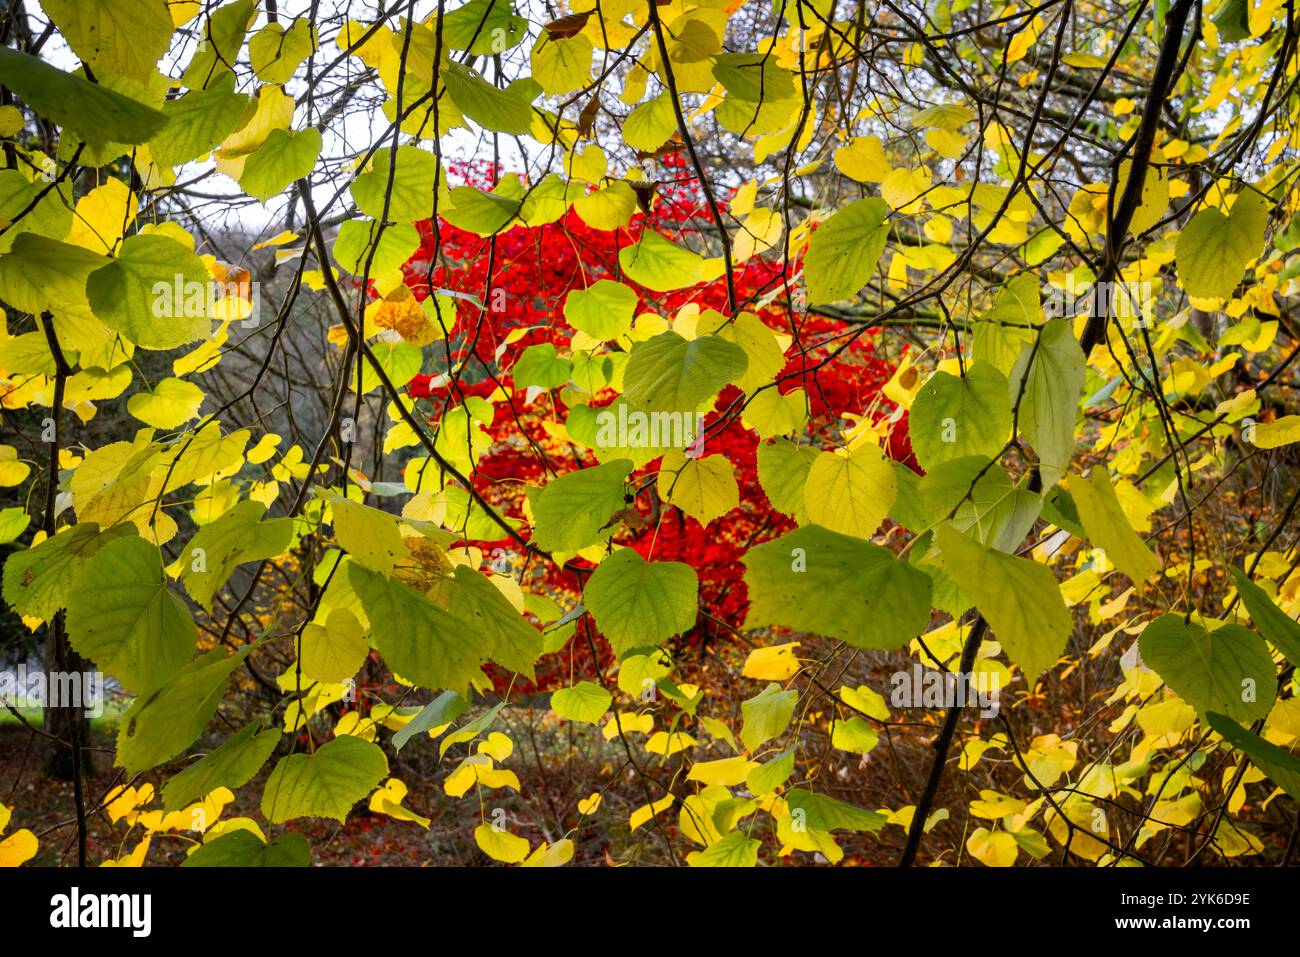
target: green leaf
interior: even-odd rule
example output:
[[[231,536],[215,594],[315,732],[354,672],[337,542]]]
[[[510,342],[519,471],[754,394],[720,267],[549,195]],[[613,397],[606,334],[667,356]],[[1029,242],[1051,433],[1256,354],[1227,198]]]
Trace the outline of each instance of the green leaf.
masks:
[[[1232,572],[1240,596],[1256,627],[1293,665],[1300,666],[1300,624],[1288,616],[1261,587],[1251,581],[1243,571],[1233,567]]]
[[[1261,638],[1240,625],[1225,624],[1211,630],[1199,621],[1185,621],[1181,615],[1167,614],[1149,623],[1139,639],[1139,650],[1143,662],[1158,673],[1169,687],[1199,712],[1218,712],[1246,724],[1268,715],[1275,695],[1275,667],[1267,646]]]
[[[887,241],[889,208],[884,199],[868,198],[855,201],[836,212],[813,233],[804,262],[804,274],[809,302],[815,305],[830,303],[852,297],[868,282],[876,269]]]
[[[6,602],[19,614],[51,621],[58,611],[67,606],[75,582],[86,562],[106,545],[135,531],[131,525],[117,526],[102,533],[96,523],[82,523],[63,530],[35,546],[8,556],[3,565],[3,595]]]
[[[653,647],[674,636],[686,632],[695,625],[698,612],[698,578],[692,566],[676,562],[647,562],[632,548],[624,548],[605,558],[589,579],[583,593],[583,602],[619,658],[633,650]]]
[[[408,551],[402,540],[399,518],[392,514],[351,500],[341,495],[327,495],[336,543],[357,563],[386,575],[392,572],[397,560],[407,555]]]
[[[1057,661],[1072,630],[1072,622],[1052,570],[1037,562],[988,549],[945,524],[937,529],[934,540],[941,552],[942,568],[974,603],[986,620],[994,636],[1031,681]]]
[[[1211,727],[1229,743],[1246,754],[1254,764],[1288,794],[1300,801],[1300,757],[1262,738],[1221,714],[1208,712],[1206,718]]]
[[[750,605],[745,624],[746,629],[775,625],[843,640],[856,647],[886,649],[899,647],[922,633],[930,618],[931,581],[928,575],[877,544],[810,525],[749,549],[743,558]]]
[[[229,657],[220,647],[192,661],[163,685],[138,698],[123,718],[117,736],[116,764],[130,775],[141,773],[175,757],[191,745],[202,732],[223,699],[229,674],[240,664],[255,645],[248,644]]]
[[[67,616],[68,637],[73,648],[131,691],[139,692],[160,686],[191,659],[197,642],[196,626],[183,599],[167,585],[159,546],[133,535],[108,543],[86,562],[69,597]]]
[[[248,104],[248,96],[233,91],[235,77],[228,73],[224,80],[208,89],[193,90],[179,98],[166,101],[162,108],[167,123],[149,142],[154,157],[162,166],[175,166],[189,162],[213,150],[235,130]]]
[[[261,811],[270,822],[277,824],[303,817],[329,818],[343,824],[353,805],[367,796],[388,775],[388,762],[382,751],[374,744],[353,736],[343,736],[335,738],[318,748],[314,754],[297,753],[282,758],[269,776],[262,796]]]
[[[879,831],[887,821],[884,815],[858,807],[822,794],[796,788],[786,793],[784,797],[792,813],[798,813],[807,829],[818,831],[846,830],[853,831]]]
[[[618,282],[600,279],[585,289],[574,289],[568,293],[563,309],[565,319],[572,327],[597,339],[608,341],[630,332],[634,315],[639,301],[635,291],[628,286]]]
[[[476,643],[486,648],[486,655],[504,667],[533,680],[535,664],[542,651],[541,633],[529,625],[501,591],[482,574],[466,565],[458,565],[453,578],[447,580],[446,584],[451,596],[448,612],[463,623],[462,634],[472,635]]]
[[[37,58],[6,47],[0,47],[0,84],[14,92],[36,111],[64,130],[93,145],[113,143],[138,144],[145,143],[160,130],[167,119],[162,113],[128,97],[90,82],[80,76],[63,72]]]
[[[747,776],[746,787],[755,797],[770,794],[787,781],[793,772],[795,753],[792,749],[761,765],[750,770]]]
[[[392,223],[408,223],[429,218],[433,209],[438,177],[437,159],[433,154],[416,146],[405,145],[397,147],[395,159],[392,148],[377,149],[366,170],[351,183],[351,193],[359,209],[370,217]],[[385,216],[385,196],[389,205]]]
[[[57,312],[58,316],[96,321],[87,298],[87,278],[111,260],[88,250],[25,231],[14,237],[10,251],[0,258],[0,298],[8,307],[36,315],[46,311]]]
[[[619,264],[625,275],[635,283],[656,292],[666,292],[688,287],[715,277],[714,269],[699,255],[674,243],[653,229],[645,228],[635,245],[623,247],[619,252]]]
[[[1110,561],[1136,584],[1140,585],[1160,570],[1160,561],[1133,529],[1125,514],[1105,468],[1094,466],[1088,479],[1071,477],[1070,492],[1084,527],[1093,543],[1103,549]]]
[[[533,386],[549,389],[559,388],[568,382],[572,373],[572,363],[569,359],[559,356],[554,345],[549,342],[530,346],[521,353],[512,370],[516,388],[523,388]]]
[[[311,622],[305,625],[301,633],[299,658],[304,675],[311,679],[327,683],[338,683],[351,679],[365,662],[370,650],[369,645],[365,639],[365,629],[351,611],[343,607],[336,607],[330,610],[323,623]]]
[[[262,521],[267,508],[259,502],[245,501],[237,504],[213,521],[201,527],[181,554],[182,565],[181,578],[189,594],[206,610],[211,611],[213,598],[240,564],[274,558],[287,550],[292,539],[293,521],[287,518]]]
[[[774,682],[768,684],[764,690],[754,697],[742,702],[743,723],[740,738],[746,749],[753,753],[764,743],[781,735],[789,725],[799,695],[794,689],[782,690],[779,684]]]
[[[793,73],[776,63],[777,59],[769,54],[751,52],[747,53],[722,53],[713,57],[712,75],[725,87],[729,96],[742,100],[756,103],[771,100],[783,100],[792,97],[795,92]]]
[[[527,134],[532,126],[533,112],[531,105],[517,92],[497,88],[466,67],[455,62],[443,67],[441,74],[448,93],[456,107],[466,116],[488,131],[517,135]]]
[[[761,442],[757,448],[757,475],[764,492],[773,508],[800,521],[805,518],[804,489],[809,471],[820,454],[813,446],[799,445],[785,438],[779,438],[772,442]]]
[[[976,362],[967,367],[964,376],[955,376],[942,371],[934,373],[919,391],[910,410],[908,432],[913,449],[922,467],[928,471],[945,462],[970,456],[997,457],[1011,436],[1012,412],[1007,378],[990,363]]]
[[[393,735],[392,741],[395,749],[399,751],[415,736],[424,734],[434,728],[450,723],[467,709],[468,703],[457,691],[442,691],[432,702],[423,707],[415,716]]]
[[[253,778],[274,751],[282,735],[278,727],[259,732],[257,724],[250,724],[232,736],[219,747],[205,755],[171,778],[163,788],[164,812],[171,813],[201,799],[218,788],[225,787],[233,790],[240,787]]]
[[[1085,358],[1067,319],[1052,319],[1041,327],[1037,349],[1025,347],[1010,377],[1010,394],[1013,399],[1023,393],[1020,403],[1018,423],[1039,458],[1039,468],[1044,489],[1054,486],[1068,468],[1075,445],[1075,433],[1080,395],[1085,381]]]
[[[692,413],[713,398],[728,384],[744,375],[748,361],[742,348],[718,336],[708,334],[689,341],[671,330],[638,343],[632,348],[624,374],[624,397],[631,405],[650,411]]]
[[[222,834],[200,846],[182,863],[181,867],[232,867],[237,868],[260,867],[308,867],[311,861],[310,847],[303,836],[295,832],[285,833],[267,843],[249,830],[239,828]]]
[[[687,858],[688,864],[693,867],[753,867],[757,865],[758,853],[761,846],[761,840],[748,837],[744,831],[736,830],[722,837],[704,850],[690,853]]]
[[[331,252],[340,268],[355,276],[361,276],[369,259],[371,275],[394,272],[407,262],[420,246],[419,233],[413,225],[406,223],[388,227],[380,233],[376,222],[351,219],[340,226]],[[377,246],[373,238],[379,236]],[[371,247],[375,250],[371,260]]]
[[[264,203],[269,199],[285,190],[290,184],[309,175],[319,155],[322,143],[321,132],[314,127],[297,132],[280,129],[272,130],[263,144],[246,158],[239,182],[245,192]]]
[[[503,230],[520,209],[521,203],[518,198],[496,192],[486,192],[470,186],[460,186],[449,190],[450,203],[444,203],[439,209],[439,215],[457,227],[482,236],[488,236]]]
[[[609,538],[613,532],[610,522],[615,513],[624,507],[625,482],[632,469],[631,460],[616,459],[596,466],[577,470],[554,479],[530,496],[535,522],[532,540],[538,547],[548,550],[576,551]]]
[[[515,14],[513,4],[505,0],[470,0],[470,2],[446,14],[443,20],[443,39],[449,49],[464,50],[481,55],[493,55],[503,53],[527,37],[527,21]]]
[[[671,95],[665,90],[657,96],[638,104],[627,117],[622,126],[623,141],[631,148],[646,153],[654,153],[668,141],[678,129],[676,114]]]
[[[252,37],[249,43],[250,62],[257,77],[267,83],[284,84],[293,77],[298,67],[311,53],[315,46],[314,28],[310,18],[301,18],[293,22],[287,29],[280,23],[268,23]]]
[[[256,13],[257,0],[237,0],[214,9],[201,31],[201,41],[182,78],[182,84],[191,89],[207,88],[217,82],[225,82],[225,75],[231,72],[231,67],[236,63],[248,29]]]
[[[466,635],[463,622],[419,592],[382,574],[350,561],[347,568],[350,583],[360,600],[368,620],[371,643],[380,651],[390,668],[407,680],[424,687],[462,691],[481,673],[480,666],[491,651],[486,635]]]
[[[167,50],[175,28],[165,0],[43,0],[41,5],[75,54],[93,67],[96,73],[113,74],[147,81],[158,61]]]
[[[165,236],[137,234],[123,240],[117,258],[89,275],[86,290],[90,307],[99,320],[143,349],[170,349],[209,335],[213,325],[207,309],[210,279],[207,269],[197,255],[175,240]],[[194,298],[202,298],[202,308],[192,308]],[[200,297],[190,295],[194,289],[202,289],[206,295]]]
[[[983,456],[971,456],[945,462],[929,471],[917,484],[917,491],[922,501],[922,529],[936,525],[952,515],[951,525],[959,531],[970,533],[985,546],[1009,553],[1017,551],[1041,512],[1042,497],[1013,481],[1004,468]]]
[[[589,681],[581,681],[577,685],[555,691],[551,697],[551,707],[560,718],[581,723],[597,724],[609,708],[613,698],[610,692],[599,685]]]
[[[847,453],[821,452],[810,466],[803,492],[804,508],[809,520],[833,531],[866,539],[874,535],[895,501],[897,489],[893,468],[879,447],[868,442]]]
[[[1195,215],[1179,235],[1175,252],[1178,276],[1188,295],[1199,298],[1225,299],[1231,297],[1244,276],[1248,263],[1263,253],[1270,204],[1264,196],[1248,188],[1237,194],[1228,216],[1216,209],[1205,209]]]

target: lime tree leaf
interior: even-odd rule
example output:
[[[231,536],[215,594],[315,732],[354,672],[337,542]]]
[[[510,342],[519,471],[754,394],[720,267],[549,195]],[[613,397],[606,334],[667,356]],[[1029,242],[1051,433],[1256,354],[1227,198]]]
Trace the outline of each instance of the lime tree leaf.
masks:
[[[8,307],[34,314],[57,310],[59,315],[95,321],[95,317],[87,300],[86,285],[89,276],[111,261],[89,250],[25,231],[16,236],[9,252],[0,257],[0,297]]]
[[[170,44],[174,26],[165,0],[43,0],[41,5],[78,58],[91,65],[97,73],[112,74],[146,80]]]
[[[3,595],[6,602],[19,614],[50,621],[59,610],[67,606],[73,586],[85,563],[103,547],[113,541],[134,533],[131,526],[123,525],[101,532],[96,523],[82,523],[65,529],[35,546],[8,556],[3,565]]]
[[[1136,584],[1141,584],[1159,571],[1161,562],[1133,529],[1125,514],[1105,468],[1094,467],[1089,478],[1071,477],[1070,492],[1083,525],[1093,543],[1103,549],[1110,560]]]
[[[468,708],[468,701],[455,691],[443,691],[431,702],[423,707],[415,716],[393,735],[392,739],[394,748],[399,751],[414,737],[425,733],[434,728],[448,724],[463,713]]]
[[[376,151],[365,172],[358,176],[351,185],[351,193],[359,209],[368,216],[377,219],[385,217],[385,197],[387,193],[388,205],[385,222],[408,223],[429,217],[433,209],[438,177],[437,159],[432,153],[410,144],[397,147],[395,158],[392,148],[384,148]]]
[[[516,361],[512,371],[516,388],[521,388],[533,386],[549,389],[559,388],[569,382],[573,366],[571,360],[558,355],[555,346],[550,343],[542,343],[526,348]]]
[[[158,545],[133,535],[107,544],[86,562],[69,597],[67,616],[68,638],[75,650],[136,693],[159,686],[192,658],[197,639],[195,624],[183,599],[168,586]]]
[[[158,381],[152,389],[134,394],[127,400],[127,411],[137,419],[159,430],[173,430],[196,417],[206,394],[195,384],[181,379],[169,377]]]
[[[1002,451],[1010,436],[1013,418],[1007,378],[990,363],[976,362],[967,367],[965,376],[955,376],[945,372],[936,372],[920,389],[909,412],[908,434],[918,461],[928,471],[945,462],[969,456],[995,457]]]
[[[273,558],[288,550],[293,534],[293,521],[287,518],[262,521],[267,508],[259,502],[247,501],[239,503],[210,523],[201,527],[183,552],[181,578],[189,594],[206,610],[211,611],[214,596],[240,564]]]
[[[237,60],[247,32],[256,11],[256,0],[237,0],[216,8],[202,27],[201,40],[182,78],[182,84],[191,89],[206,88],[218,82],[224,82]]]
[[[304,627],[300,637],[300,659],[303,673],[309,678],[326,683],[338,683],[353,677],[365,661],[370,649],[365,637],[365,630],[354,614],[346,608],[338,607],[330,611],[323,624],[311,622]]]
[[[132,775],[148,770],[177,756],[196,740],[212,717],[224,696],[228,676],[255,646],[244,645],[235,655],[227,656],[218,648],[192,661],[161,686],[137,698],[122,720],[117,737],[116,764]]]
[[[631,405],[650,411],[693,413],[708,400],[712,399],[728,384],[744,375],[748,361],[742,348],[718,336],[702,336],[689,341],[671,330],[638,343],[632,348],[624,374],[624,397]]]
[[[406,223],[391,226],[379,232],[377,223],[351,219],[340,226],[332,251],[334,258],[340,268],[355,276],[360,276],[369,264],[372,275],[393,272],[409,260],[419,247],[419,233],[413,225]],[[379,236],[377,244],[373,238]]]
[[[205,755],[171,778],[163,788],[164,810],[169,814],[201,799],[221,786],[233,790],[247,783],[261,768],[274,751],[282,735],[278,727],[259,732],[257,724],[250,724],[231,737],[219,747]]]
[[[383,574],[391,573],[397,560],[409,554],[403,542],[397,516],[351,500],[341,495],[330,495],[325,499],[329,502],[335,541],[357,562]]]
[[[1288,616],[1261,587],[1251,581],[1243,571],[1233,567],[1232,571],[1239,594],[1257,629],[1294,665],[1300,666],[1300,624]]]
[[[389,667],[404,678],[423,687],[463,691],[480,672],[480,665],[491,652],[487,635],[467,634],[462,620],[439,607],[423,594],[382,574],[350,561],[347,568],[350,584],[360,600],[369,622],[370,641],[380,651]]]
[[[1085,359],[1068,320],[1054,319],[1041,326],[1037,348],[1025,346],[1010,377],[1010,393],[1012,397],[1021,396],[1018,423],[1039,458],[1039,468],[1044,489],[1054,486],[1068,468],[1075,444],[1075,430],[1080,396],[1085,380]]]
[[[263,144],[246,158],[239,182],[245,192],[264,203],[269,199],[285,190],[294,181],[305,178],[312,170],[320,153],[322,138],[319,129],[309,128],[299,132],[293,132],[281,129],[272,130]]]
[[[536,662],[542,651],[541,633],[529,625],[501,591],[482,574],[465,565],[458,565],[454,576],[445,583],[451,595],[449,613],[463,622],[462,633],[473,635],[476,643],[482,642],[487,649],[486,655],[504,667],[532,679]]]
[[[893,469],[878,446],[867,443],[846,454],[822,451],[813,462],[808,472],[803,492],[804,509],[810,521],[836,532],[861,538],[871,538],[887,515],[896,498],[897,488]]]
[[[1037,562],[988,549],[945,524],[937,529],[934,540],[941,552],[941,567],[975,604],[996,638],[1031,681],[1055,663],[1063,650],[1072,628],[1072,622],[1052,570]]]
[[[625,482],[632,469],[632,461],[625,459],[616,459],[603,464],[569,473],[553,480],[530,496],[535,522],[532,541],[539,547],[548,550],[576,551],[609,538],[613,531],[609,526],[614,513],[624,507]]]
[[[1181,615],[1167,614],[1149,623],[1139,639],[1139,650],[1143,662],[1158,673],[1169,687],[1199,712],[1215,711],[1246,725],[1268,715],[1275,696],[1275,667],[1267,646],[1261,638],[1240,625],[1225,624],[1211,630],[1199,621],[1185,621]]]
[[[810,469],[821,453],[814,447],[797,444],[785,438],[779,438],[772,442],[761,442],[757,448],[757,475],[764,492],[773,508],[800,521],[805,514],[804,503],[804,489]]]
[[[601,279],[585,289],[574,289],[568,293],[563,309],[565,320],[574,328],[600,340],[611,340],[630,332],[638,301],[636,294],[630,287],[614,281]]]
[[[304,817],[327,818],[343,823],[353,805],[365,798],[388,775],[388,761],[379,747],[358,737],[345,735],[330,740],[313,754],[298,753],[281,758],[268,778],[262,796],[261,811],[270,822],[277,824]]]
[[[627,277],[637,284],[656,292],[666,292],[691,286],[713,277],[705,260],[696,253],[674,243],[658,232],[646,228],[636,244],[622,248],[619,253],[620,266]]]
[[[531,105],[516,91],[499,89],[466,67],[452,62],[442,69],[441,76],[451,100],[459,110],[486,130],[513,135],[527,134],[532,126],[533,112]]]
[[[193,90],[179,98],[166,101],[162,108],[167,123],[149,142],[154,158],[163,166],[176,166],[193,160],[213,150],[234,131],[248,104],[248,96],[234,92],[234,75],[228,73],[223,81],[206,90]]]
[[[794,95],[794,75],[778,64],[775,57],[755,52],[745,53],[722,53],[713,57],[712,75],[724,86],[729,96],[749,102],[773,101],[786,99]]]
[[[917,493],[921,500],[920,529],[929,528],[951,517],[951,525],[959,531],[969,532],[985,546],[1005,552],[1014,552],[1023,542],[1041,512],[1042,497],[1013,481],[1004,468],[984,457],[974,456],[947,461],[930,470],[917,484]]]
[[[1238,193],[1228,216],[1216,209],[1205,209],[1195,215],[1179,235],[1175,253],[1178,277],[1190,297],[1224,299],[1231,297],[1244,276],[1248,263],[1262,254],[1269,213],[1269,202],[1263,195],[1249,189]]]
[[[202,297],[203,309],[193,309],[191,291],[197,287],[207,292],[209,285],[209,273],[197,255],[175,240],[165,236],[138,234],[125,239],[115,260],[90,274],[86,286],[87,298],[96,318],[140,347],[147,349],[170,349],[209,335],[212,327],[207,308],[208,295]]]
[[[687,855],[688,865],[694,867],[753,867],[757,865],[761,840],[748,837],[744,831],[738,830],[725,835],[703,851],[695,851]]]
[[[665,90],[658,96],[638,104],[624,121],[622,129],[624,142],[630,147],[646,153],[653,153],[665,144],[678,129],[672,96]]]
[[[315,47],[315,30],[309,18],[295,20],[287,29],[279,23],[268,23],[249,40],[250,63],[258,78],[268,83],[281,84],[288,82],[294,75],[298,67]]]
[[[90,144],[122,143],[131,145],[145,143],[163,127],[167,119],[162,113],[124,95],[90,82],[80,76],[64,72],[33,56],[0,46],[0,84],[14,92],[38,113]]]
[[[619,657],[635,649],[652,647],[693,627],[698,613],[698,580],[695,570],[686,564],[674,562],[647,562],[632,548],[624,548],[605,558],[588,581],[584,590],[584,604]]]
[[[822,794],[810,792],[796,787],[783,795],[792,813],[798,812],[802,816],[805,827],[811,830],[820,831],[846,830],[853,831],[879,831],[887,821],[884,815],[858,807]]]
[[[493,55],[502,53],[516,45],[527,37],[527,21],[517,15],[510,0],[470,0],[470,2],[446,14],[443,20],[444,41],[450,49],[463,50],[482,55]]]
[[[809,302],[815,305],[830,303],[854,296],[869,280],[876,269],[887,241],[889,228],[886,221],[890,211],[885,201],[878,198],[868,198],[855,201],[836,212],[813,233],[804,262],[804,274]]]
[[[311,860],[310,846],[302,835],[294,832],[283,834],[266,843],[250,830],[239,828],[218,836],[200,846],[182,863],[181,867],[233,867],[237,868],[258,867],[308,867]]]
[[[577,685],[555,691],[551,697],[551,707],[559,717],[572,721],[590,724],[597,724],[609,708],[612,701],[611,693],[599,685],[589,681],[581,681]]]
[[[756,796],[768,795],[786,783],[793,772],[795,753],[793,749],[767,762],[750,770],[747,775],[746,786],[750,793]]]
[[[766,742],[781,735],[789,725],[798,696],[794,689],[782,690],[779,684],[774,682],[768,684],[764,690],[754,697],[742,702],[743,723],[740,738],[746,749],[752,753]]]
[[[1241,751],[1276,784],[1295,799],[1300,800],[1300,757],[1264,739],[1219,713],[1208,712],[1206,718],[1211,727],[1229,743]]]
[[[907,643],[921,633],[930,619],[931,580],[927,574],[877,544],[809,525],[750,549],[743,558],[750,601],[745,628],[775,625],[843,640],[857,647],[891,649]]]
[[[706,526],[740,505],[739,492],[732,463],[722,453],[704,457],[689,457],[679,450],[672,450],[664,454],[658,478],[658,490],[661,498]]]

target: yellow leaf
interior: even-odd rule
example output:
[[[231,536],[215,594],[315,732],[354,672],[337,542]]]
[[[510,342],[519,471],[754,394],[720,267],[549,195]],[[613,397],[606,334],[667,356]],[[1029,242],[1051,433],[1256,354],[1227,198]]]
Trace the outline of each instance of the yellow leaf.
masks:
[[[71,244],[90,250],[101,255],[111,253],[121,239],[125,230],[134,221],[138,205],[136,197],[123,181],[116,179],[108,179],[105,184],[90,191],[77,202],[72,226],[66,241]]]
[[[38,849],[38,842],[33,832],[27,829],[21,829],[0,842],[0,867],[16,867],[33,858]]]
[[[800,646],[798,641],[784,644],[753,649],[747,657],[742,672],[743,676],[759,680],[786,681],[797,673],[800,667],[799,661],[794,654],[794,649]]]
[[[675,800],[673,794],[668,794],[659,800],[647,805],[637,808],[629,817],[629,829],[634,832],[640,827],[665,810],[671,807]]]
[[[804,488],[804,501],[809,520],[830,530],[862,538],[870,538],[888,514],[898,493],[893,468],[877,446],[865,443],[850,454],[820,453],[810,468]]]
[[[573,841],[564,837],[551,846],[544,842],[535,849],[523,862],[522,866],[529,867],[553,867],[562,866],[572,860],[574,852]]]
[[[503,830],[499,830],[492,825],[484,823],[478,826],[474,832],[475,841],[482,851],[495,860],[505,863],[521,863],[528,855],[530,846],[527,840]]]
[[[717,454],[702,458],[687,457],[683,452],[673,449],[664,454],[658,478],[658,488],[661,498],[707,526],[739,505],[739,492],[732,463],[723,455]]]
[[[986,828],[980,826],[971,834],[966,843],[967,850],[979,861],[990,867],[1008,867],[1014,864],[1018,854],[1018,846],[1013,836],[1005,831],[991,832]]]
[[[706,785],[737,786],[745,783],[750,771],[760,765],[740,755],[707,762],[699,762],[693,765],[686,780],[701,782]]]
[[[596,812],[599,808],[602,802],[602,795],[598,792],[594,792],[587,798],[579,800],[577,806],[579,813],[584,816],[590,815]]]
[[[843,174],[859,182],[882,182],[890,173],[892,168],[885,156],[882,141],[876,136],[867,136],[852,139],[847,145],[837,150],[834,156],[834,162]]]
[[[1260,449],[1273,449],[1300,441],[1300,415],[1287,415],[1268,423],[1260,423],[1254,426],[1254,444]]]

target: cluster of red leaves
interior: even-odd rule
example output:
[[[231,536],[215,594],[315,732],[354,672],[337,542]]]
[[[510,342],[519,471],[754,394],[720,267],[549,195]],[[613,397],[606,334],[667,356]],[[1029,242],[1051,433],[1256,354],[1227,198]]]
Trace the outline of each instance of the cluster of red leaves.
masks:
[[[643,228],[652,228],[685,245],[710,218],[696,181],[678,158],[668,157],[664,164],[675,180],[659,183],[650,215],[638,211],[627,228],[611,231],[592,229],[571,211],[557,222],[537,227],[517,226],[493,238],[478,237],[442,221],[421,223],[422,246],[406,267],[408,284],[421,299],[436,290],[453,290],[485,303],[485,310],[463,299],[447,346],[437,351],[457,364],[474,354],[456,381],[445,385],[445,377],[420,375],[407,386],[412,396],[433,400],[432,418],[468,395],[486,396],[508,379],[510,359],[529,345],[546,341],[564,347],[572,333],[560,319],[567,294],[603,278],[621,278],[617,251],[636,242]],[[706,528],[672,508],[657,525],[649,521],[619,539],[648,557],[687,562],[700,574],[703,615],[685,642],[694,646],[743,626],[747,603],[741,558],[750,546],[789,531],[794,522],[770,507],[758,481],[756,463],[757,436],[734,415],[720,432],[709,431],[705,454],[722,453],[734,465],[742,505]],[[823,363],[825,351],[803,351],[807,344],[843,328],[815,314],[799,317],[796,330],[784,305],[746,306],[782,286],[782,265],[769,257],[748,260],[733,271],[738,302],[782,335],[798,334],[779,379],[782,393],[801,388],[808,394],[813,435],[824,435],[837,426],[841,415],[875,408],[880,416],[891,408],[878,396],[894,367],[875,353],[873,336],[861,336],[833,362]],[[546,471],[533,445],[556,450],[522,391],[510,402],[499,402],[491,432],[495,445],[481,460],[475,478],[484,495],[502,503],[500,479],[540,483]],[[641,310],[671,317],[687,303],[727,313],[727,287],[721,279],[664,295],[638,288]],[[904,417],[891,433],[888,454],[914,467]],[[472,185],[490,188],[492,169],[468,163],[450,172]],[[724,391],[707,421],[711,427],[740,394],[733,388]],[[497,363],[496,350],[513,329],[529,329]],[[553,569],[551,584],[571,591],[572,577]],[[643,515],[649,514],[648,493],[635,503]],[[595,397],[597,406],[613,400],[613,393]]]

